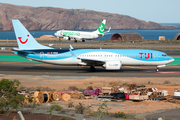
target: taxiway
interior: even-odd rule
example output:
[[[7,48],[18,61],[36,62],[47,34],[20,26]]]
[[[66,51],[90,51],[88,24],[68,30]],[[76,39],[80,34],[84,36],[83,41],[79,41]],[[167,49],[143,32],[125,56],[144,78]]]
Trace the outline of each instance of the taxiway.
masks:
[[[89,69],[89,67],[69,66],[63,66],[53,65],[41,63],[20,62],[13,62],[1,61],[0,64],[0,74],[11,75],[40,75],[59,76],[88,76],[107,77],[180,77],[180,66],[173,65],[169,65],[163,68],[162,69],[161,67],[159,72],[154,71],[156,70],[156,67],[154,66],[144,66],[140,67],[134,66],[123,66],[121,70],[117,71],[107,71],[104,69],[100,67],[98,67],[96,68],[96,72],[91,72]]]

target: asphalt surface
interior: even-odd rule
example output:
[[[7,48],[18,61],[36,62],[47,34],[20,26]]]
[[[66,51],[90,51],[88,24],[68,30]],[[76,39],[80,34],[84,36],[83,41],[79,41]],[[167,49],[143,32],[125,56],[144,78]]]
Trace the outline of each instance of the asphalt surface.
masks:
[[[179,115],[180,111],[180,108],[176,108],[178,109],[172,109],[168,110],[166,109],[155,111],[154,113],[148,112],[150,113],[144,113],[138,115],[143,116],[148,120],[158,120],[158,118],[165,118],[165,120],[180,120],[180,113]],[[133,117],[137,115],[135,114],[129,114],[125,116],[129,117]]]
[[[152,120],[158,120],[158,118],[162,117],[160,118],[164,117],[165,119],[166,120],[180,120],[180,109],[174,109],[170,110],[166,110],[162,112],[158,112],[158,113],[148,115],[145,117],[149,120],[151,119]]]
[[[178,66],[170,65],[163,68],[162,69],[161,67],[159,72],[154,71],[156,70],[156,67],[148,66],[139,67],[135,66],[123,66],[121,70],[117,71],[106,71],[104,68],[98,67],[95,72],[91,72],[89,68],[89,67],[69,66],[64,66],[52,65],[43,63],[39,63],[21,62],[11,62],[1,61],[0,64],[0,74],[11,75],[40,75],[59,76],[84,76],[88,76],[107,77],[180,77],[180,66]]]

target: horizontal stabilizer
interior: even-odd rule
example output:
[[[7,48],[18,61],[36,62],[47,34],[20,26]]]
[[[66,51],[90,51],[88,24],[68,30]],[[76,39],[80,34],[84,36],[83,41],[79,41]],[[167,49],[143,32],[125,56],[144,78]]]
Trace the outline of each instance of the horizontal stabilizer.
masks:
[[[30,54],[31,53],[32,55],[32,52],[24,51],[20,50],[16,48],[14,48],[10,50],[15,51],[16,51],[20,53],[26,53]]]

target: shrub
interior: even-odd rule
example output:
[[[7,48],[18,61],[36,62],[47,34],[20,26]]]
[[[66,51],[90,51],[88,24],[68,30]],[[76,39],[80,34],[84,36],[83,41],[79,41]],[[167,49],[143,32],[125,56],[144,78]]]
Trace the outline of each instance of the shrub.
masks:
[[[75,86],[69,86],[68,90],[80,90]]]
[[[66,120],[68,119],[64,116],[63,116],[59,119],[62,120]]]
[[[24,97],[23,95],[19,95],[17,91],[17,89],[21,83],[17,80],[9,81],[11,80],[6,79],[2,79],[0,82],[0,89],[1,87],[0,94],[0,111],[1,113],[5,113],[9,114],[13,109],[20,110],[18,109],[23,108]]]
[[[171,85],[173,86],[179,86],[179,84],[175,83],[173,84]]]
[[[143,116],[138,115],[134,117],[134,120],[145,120],[147,119]]]
[[[108,111],[106,109],[108,108],[106,103],[108,102],[106,101],[102,103],[100,107],[99,105],[99,109],[98,107],[96,115],[97,116],[97,120],[100,120],[103,114],[104,115],[108,115]]]
[[[128,86],[128,83],[123,83],[122,86]]]
[[[91,81],[89,84],[93,84]]]
[[[84,117],[95,116],[95,112],[89,108],[91,107],[89,106],[85,106],[84,104],[80,103],[79,104],[75,106],[76,113],[81,114],[85,115],[84,116]]]
[[[120,86],[120,82],[118,81],[111,81],[110,83],[109,81],[109,86],[113,87],[118,86]]]
[[[50,110],[46,112],[49,112],[49,115],[52,116],[52,114],[53,110],[58,111],[60,111],[64,108],[59,105],[55,104],[54,104],[50,106]]]
[[[27,90],[27,87],[26,87],[22,85],[21,85],[18,90]]]
[[[114,114],[114,117],[118,118],[125,117],[125,116],[124,112],[118,112]]]
[[[172,83],[168,80],[163,82],[165,83],[163,84],[168,84]]]
[[[52,89],[48,87],[44,87],[38,86],[35,88],[34,87],[35,91],[42,91],[40,90],[45,91],[55,91],[55,89]]]
[[[93,90],[93,87],[91,86],[89,86],[85,89],[88,90]]]
[[[35,102],[37,101],[32,101],[31,104],[31,114],[34,114],[35,107],[36,108],[41,105],[38,103]]]
[[[85,111],[85,107],[82,103],[78,103],[80,104],[75,106],[76,113],[81,114],[83,114],[84,109]]]
[[[74,107],[73,102],[69,102],[68,104],[68,108],[73,108]]]
[[[94,115],[96,115],[94,111],[89,108],[91,107],[87,107],[83,112],[84,117],[96,116]]]
[[[41,91],[42,90],[39,86],[37,87],[36,87],[35,91]]]
[[[148,81],[148,84],[153,85],[154,83],[150,81]]]

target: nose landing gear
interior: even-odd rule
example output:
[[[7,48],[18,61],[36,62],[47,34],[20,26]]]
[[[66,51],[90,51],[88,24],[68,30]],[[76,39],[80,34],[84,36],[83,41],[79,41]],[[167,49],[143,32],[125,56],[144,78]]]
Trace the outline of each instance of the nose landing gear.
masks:
[[[85,39],[82,39],[82,42],[85,42]]]
[[[159,70],[159,68],[157,66],[156,72],[160,71]]]

